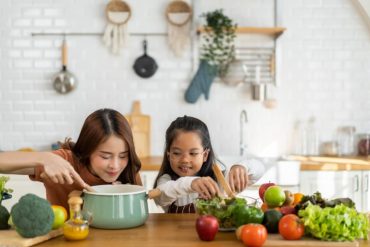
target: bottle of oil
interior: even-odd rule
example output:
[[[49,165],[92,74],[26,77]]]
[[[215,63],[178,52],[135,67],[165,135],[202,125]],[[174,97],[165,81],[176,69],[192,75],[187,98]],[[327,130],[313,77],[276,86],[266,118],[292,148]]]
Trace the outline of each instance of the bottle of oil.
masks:
[[[84,220],[81,212],[81,206],[83,202],[82,198],[80,197],[70,197],[68,201],[68,202],[70,209],[70,219],[64,223],[63,229],[64,233],[64,237],[68,240],[80,240],[84,239],[88,236],[89,230],[88,221]]]

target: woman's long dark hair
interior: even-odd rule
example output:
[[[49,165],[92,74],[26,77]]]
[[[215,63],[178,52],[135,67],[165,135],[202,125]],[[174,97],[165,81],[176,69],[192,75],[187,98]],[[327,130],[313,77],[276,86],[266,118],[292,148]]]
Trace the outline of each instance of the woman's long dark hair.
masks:
[[[170,150],[172,143],[176,137],[180,132],[194,132],[198,134],[201,139],[204,150],[209,150],[208,157],[206,161],[203,164],[200,170],[196,175],[201,177],[206,176],[210,176],[216,181],[217,181],[213,172],[212,166],[215,161],[215,155],[211,143],[211,141],[208,129],[205,123],[198,119],[193,117],[187,116],[182,116],[184,117],[179,117],[171,123],[166,132],[165,148],[163,157],[163,161],[157,177],[154,184],[154,188],[156,188],[158,180],[161,176],[165,174],[169,174],[172,180],[177,180],[179,177],[171,168],[169,159],[167,154]]]
[[[129,156],[128,165],[119,176],[118,180],[123,183],[137,184],[136,175],[141,168],[141,163],[135,151],[132,132],[129,124],[125,117],[117,111],[110,109],[101,109],[94,112],[87,117],[84,123],[76,143],[73,143],[69,137],[62,146],[62,148],[69,149],[73,152],[74,159],[86,166],[90,166],[90,156],[102,142],[106,141],[110,136],[114,135],[123,140],[127,144]]]

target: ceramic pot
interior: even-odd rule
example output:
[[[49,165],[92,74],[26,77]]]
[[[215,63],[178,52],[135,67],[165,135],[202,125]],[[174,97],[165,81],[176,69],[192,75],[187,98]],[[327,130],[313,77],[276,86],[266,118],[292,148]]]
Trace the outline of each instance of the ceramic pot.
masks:
[[[91,186],[97,192],[92,192],[84,191],[83,198],[84,202],[82,211],[84,216],[88,218],[92,227],[106,229],[118,229],[131,228],[143,225],[148,217],[148,206],[147,202],[148,198],[153,198],[159,195],[160,191],[156,189],[152,190],[147,194],[145,188],[137,185],[123,184],[117,185],[107,185]]]

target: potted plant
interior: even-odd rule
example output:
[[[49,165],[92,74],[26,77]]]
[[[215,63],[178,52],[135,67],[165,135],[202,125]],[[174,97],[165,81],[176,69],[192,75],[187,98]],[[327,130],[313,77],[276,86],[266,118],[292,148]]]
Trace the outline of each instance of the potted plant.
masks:
[[[190,103],[195,103],[201,94],[204,93],[206,99],[208,99],[210,86],[216,76],[223,77],[226,73],[230,62],[234,59],[235,55],[234,39],[236,38],[235,31],[237,26],[230,18],[223,14],[223,9],[213,11],[202,14],[201,17],[206,18],[206,24],[204,27],[204,41],[201,47],[201,54],[199,67],[190,85],[185,94],[185,100]]]

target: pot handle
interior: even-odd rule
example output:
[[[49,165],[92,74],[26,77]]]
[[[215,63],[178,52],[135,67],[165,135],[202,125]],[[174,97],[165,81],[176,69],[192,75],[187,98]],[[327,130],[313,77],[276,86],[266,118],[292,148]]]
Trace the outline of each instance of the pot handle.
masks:
[[[77,190],[73,190],[73,191],[69,193],[68,198],[75,197],[82,197],[83,191]]]
[[[155,189],[149,190],[147,195],[149,199],[153,199],[161,195],[161,193],[160,189],[156,188]]]

